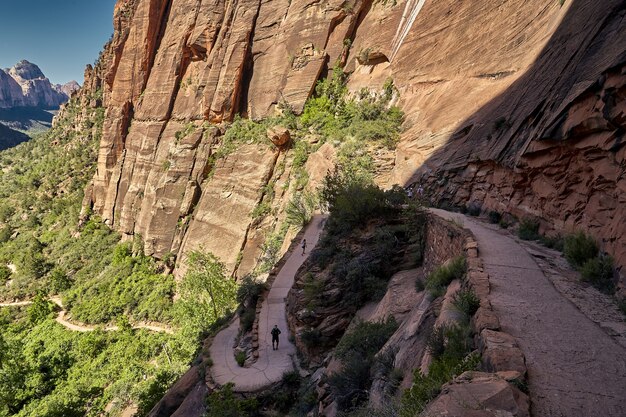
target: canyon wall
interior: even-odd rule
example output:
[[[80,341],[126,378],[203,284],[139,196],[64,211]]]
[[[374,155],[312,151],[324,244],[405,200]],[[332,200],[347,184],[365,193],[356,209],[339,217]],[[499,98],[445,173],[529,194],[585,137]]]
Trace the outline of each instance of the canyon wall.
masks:
[[[379,181],[389,184],[423,181],[434,200],[452,200],[455,204],[480,203],[486,208],[540,218],[548,229],[584,228],[594,234],[622,265],[626,264],[624,217],[624,149],[621,143],[624,130],[624,1],[578,1],[500,0],[492,2],[332,0],[119,0],[115,10],[115,34],[105,53],[106,71],[99,76],[106,112],[96,175],[87,191],[85,205],[127,236],[141,234],[148,253],[161,257],[200,248],[212,251],[233,271],[247,272],[261,253],[262,237],[277,230],[281,210],[294,192],[292,185],[276,189],[276,184],[289,183],[290,149],[249,144],[218,160],[213,157],[223,144],[224,131],[235,115],[259,119],[276,114],[277,107],[288,106],[300,113],[317,80],[339,63],[349,75],[349,89],[379,88],[391,77],[400,93],[400,105],[406,115],[405,130],[395,152],[395,163]],[[271,215],[259,222],[251,215],[269,187],[280,192]]]

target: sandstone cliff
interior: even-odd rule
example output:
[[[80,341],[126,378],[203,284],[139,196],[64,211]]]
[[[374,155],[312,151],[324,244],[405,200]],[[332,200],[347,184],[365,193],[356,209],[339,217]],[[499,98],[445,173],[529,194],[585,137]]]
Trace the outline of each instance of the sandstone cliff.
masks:
[[[289,157],[286,150],[245,147],[215,165],[211,157],[219,149],[227,123],[237,114],[259,119],[272,115],[280,103],[300,112],[315,84],[336,62],[345,66],[351,90],[381,87],[387,78],[393,78],[408,119],[388,174],[378,179],[390,183],[425,182],[434,198],[452,200],[455,204],[481,203],[484,208],[540,218],[547,229],[583,228],[593,233],[623,266],[626,262],[623,222],[625,205],[619,191],[623,186],[624,75],[624,2],[616,0],[567,2],[517,1],[476,2],[372,1],[327,1],[119,0],[115,13],[115,31],[102,84],[106,115],[97,171],[86,204],[126,235],[142,234],[149,252],[159,257],[200,247],[214,251],[234,270],[241,252],[250,264],[262,239],[247,240],[254,229],[249,214],[262,199],[260,189],[278,176],[276,160]],[[278,227],[275,220],[266,226],[268,232]]]

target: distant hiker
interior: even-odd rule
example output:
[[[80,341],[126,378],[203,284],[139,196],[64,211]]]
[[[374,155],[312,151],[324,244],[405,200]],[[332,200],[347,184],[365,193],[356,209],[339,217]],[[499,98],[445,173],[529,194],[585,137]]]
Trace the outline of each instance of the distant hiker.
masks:
[[[273,350],[278,350],[279,340],[279,336],[281,333],[277,325],[274,325],[273,329],[271,331],[272,338],[272,342]]]
[[[306,248],[307,244],[306,239],[303,239],[302,246],[302,255],[306,254],[305,253]]]
[[[418,188],[418,193],[420,197],[423,196],[424,190],[421,184],[420,184]]]
[[[413,198],[413,191],[411,187],[407,187],[406,192],[407,196],[409,199]]]

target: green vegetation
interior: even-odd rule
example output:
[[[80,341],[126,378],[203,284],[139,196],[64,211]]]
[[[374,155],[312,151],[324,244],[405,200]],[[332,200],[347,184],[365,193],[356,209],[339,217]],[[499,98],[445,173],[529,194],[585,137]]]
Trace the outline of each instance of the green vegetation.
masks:
[[[292,226],[297,227],[304,227],[311,219],[318,204],[315,194],[309,192],[297,193],[289,203],[286,209],[287,223]]]
[[[374,365],[381,359],[376,355],[399,326],[391,316],[387,321],[375,323],[361,322],[343,336],[335,350],[335,354],[342,364],[342,369],[330,376],[328,383],[341,411],[354,409],[368,399],[368,391],[371,385],[373,377],[372,372]]]
[[[256,399],[243,400],[236,397],[233,391],[233,384],[228,384],[209,394],[207,399],[205,417],[245,417],[258,415],[258,403]]]
[[[181,299],[174,305],[175,315],[175,322],[181,329],[181,333],[194,341],[198,341],[209,332],[212,326],[231,316],[237,305],[237,283],[225,275],[225,265],[218,260],[213,254],[193,250],[187,257],[188,270],[180,284],[177,291]]]
[[[179,285],[180,301],[172,302],[175,286],[173,277],[164,273],[163,265],[144,254],[141,239],[119,244],[120,237],[93,215],[86,219],[80,215],[84,188],[93,175],[105,109],[79,109],[77,100],[72,100],[54,128],[30,141],[0,153],[0,279],[3,299],[33,299],[31,307],[0,308],[0,416],[97,416],[105,414],[118,415],[131,404],[138,407],[138,416],[146,415],[167,388],[186,370],[198,347],[198,340],[221,323],[225,314],[234,308],[236,291],[233,281],[223,278],[223,269],[210,254],[191,254],[189,272]],[[54,321],[56,307],[47,299],[51,295],[60,295],[72,319],[96,325],[118,324],[120,331],[71,332]],[[176,334],[157,333],[132,329],[132,323],[145,320],[176,324]],[[82,111],[88,115],[80,133],[75,130],[74,121]]]
[[[588,282],[596,288],[607,294],[613,294],[615,290],[615,284],[613,279],[614,275],[614,262],[612,257],[608,256],[602,256],[589,259],[589,260],[584,263],[580,270],[582,282]]]
[[[425,409],[426,405],[440,393],[442,385],[466,371],[476,369],[481,360],[478,354],[470,353],[472,348],[471,337],[471,331],[468,325],[444,325],[434,329],[428,341],[428,348],[433,358],[427,375],[423,374],[420,369],[415,370],[413,386],[404,392],[399,416],[410,417],[418,415]]]
[[[342,142],[353,140],[360,143],[367,142],[378,142],[388,147],[393,148],[399,136],[400,130],[404,115],[398,108],[389,104],[395,91],[392,82],[383,90],[382,94],[377,94],[366,89],[361,90],[356,96],[348,97],[346,84],[346,76],[339,67],[335,67],[330,77],[319,82],[316,88],[317,97],[310,99],[307,103],[300,120],[304,129],[312,128],[321,134],[324,139]]]
[[[581,231],[566,237],[564,243],[564,255],[567,261],[575,268],[580,268],[589,260],[596,257],[598,255],[599,249],[598,245],[594,239]]]
[[[540,243],[545,246],[549,248],[557,250],[562,252],[564,249],[564,239],[562,235],[558,234],[554,234],[550,235],[545,235],[540,237]]]
[[[453,259],[447,263],[437,268],[427,277],[425,287],[435,297],[443,295],[448,285],[455,279],[460,279],[465,275],[467,267],[465,258],[464,256],[460,256]]]
[[[453,305],[468,318],[471,318],[476,312],[480,306],[480,300],[472,289],[463,289],[454,294],[453,301]]]
[[[520,221],[517,232],[518,236],[523,240],[537,240],[540,238],[539,231],[539,223],[537,220],[529,218],[525,218]]]
[[[498,212],[493,210],[488,213],[489,222],[493,224],[499,224],[502,218],[502,215]]]
[[[140,411],[138,415],[145,415],[169,384],[186,369],[191,352],[178,348],[175,336],[138,331],[105,332],[100,330],[84,333],[68,331],[51,319],[49,302],[38,300],[29,309],[4,309],[0,311],[0,340],[5,341],[0,366],[0,416],[99,416],[107,405],[112,404],[111,414],[117,414],[130,403],[138,404]]]
[[[243,367],[247,358],[245,352],[241,351],[236,351],[235,356],[235,360],[240,367]]]
[[[171,319],[171,311],[174,288],[174,281],[171,275],[164,276],[160,271],[154,259],[143,254],[140,242],[127,242],[114,247],[112,255],[107,257],[107,264],[99,274],[78,282],[63,295],[64,304],[72,313],[73,317],[82,322],[96,324],[109,322],[119,315],[125,315],[136,321],[155,321],[166,322]],[[106,293],[106,297],[101,296]]]
[[[259,282],[249,275],[246,275],[243,279],[237,293],[237,301],[239,304],[239,308],[238,312],[240,319],[240,326],[243,331],[247,331],[251,330],[256,316],[256,309],[257,303],[261,295],[268,287],[266,283]]]

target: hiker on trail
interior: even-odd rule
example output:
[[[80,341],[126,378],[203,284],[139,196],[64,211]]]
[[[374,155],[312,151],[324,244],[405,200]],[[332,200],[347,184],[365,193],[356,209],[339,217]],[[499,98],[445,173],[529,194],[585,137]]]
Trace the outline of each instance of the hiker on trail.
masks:
[[[424,192],[424,189],[422,185],[420,184],[419,183],[418,192],[419,196],[422,197]]]
[[[272,339],[272,344],[273,350],[278,350],[279,340],[279,336],[281,332],[276,324],[273,328],[271,331]]]
[[[305,253],[306,248],[307,244],[306,239],[303,239],[302,246],[302,255],[306,254]]]

